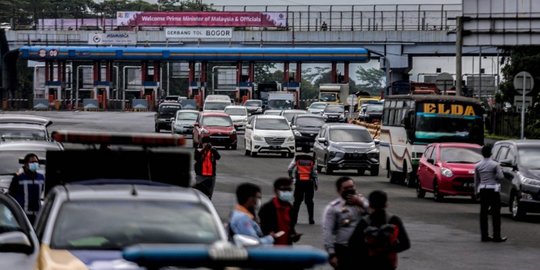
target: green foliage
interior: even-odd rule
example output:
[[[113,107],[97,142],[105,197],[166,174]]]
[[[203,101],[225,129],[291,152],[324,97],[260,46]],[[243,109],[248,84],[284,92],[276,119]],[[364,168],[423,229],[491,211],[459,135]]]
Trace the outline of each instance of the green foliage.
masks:
[[[383,81],[385,74],[384,70],[373,68],[366,69],[360,65],[355,73],[356,73],[358,79],[364,83],[358,85],[359,90],[368,92],[373,95],[378,95],[383,88]]]

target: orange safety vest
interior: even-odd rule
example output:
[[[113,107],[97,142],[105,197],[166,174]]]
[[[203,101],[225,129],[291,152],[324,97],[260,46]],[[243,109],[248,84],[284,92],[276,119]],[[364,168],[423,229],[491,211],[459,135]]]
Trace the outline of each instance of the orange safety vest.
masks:
[[[202,162],[202,175],[205,176],[212,176],[213,174],[212,153],[213,152],[209,151],[207,152],[206,152]]]
[[[313,161],[309,160],[298,160],[296,161],[297,173],[297,180],[302,181],[310,181],[311,179],[311,174],[313,169],[314,163]]]

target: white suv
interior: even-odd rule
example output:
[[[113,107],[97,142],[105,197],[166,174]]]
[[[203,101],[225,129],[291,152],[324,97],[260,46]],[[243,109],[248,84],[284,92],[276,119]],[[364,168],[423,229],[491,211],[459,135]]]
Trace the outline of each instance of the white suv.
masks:
[[[245,155],[255,156],[259,153],[279,153],[284,157],[293,157],[295,152],[295,142],[294,135],[287,121],[283,116],[265,115],[259,115],[251,117],[246,127],[245,136]]]

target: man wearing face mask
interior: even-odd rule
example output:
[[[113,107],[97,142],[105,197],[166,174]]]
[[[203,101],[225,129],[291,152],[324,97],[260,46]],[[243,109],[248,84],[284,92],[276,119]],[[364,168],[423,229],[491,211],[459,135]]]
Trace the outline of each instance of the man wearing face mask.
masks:
[[[283,235],[283,232],[271,233],[265,237],[256,219],[256,213],[261,205],[261,190],[259,186],[251,183],[243,183],[238,186],[236,190],[237,203],[238,203],[232,213],[229,223],[229,232],[231,236],[237,234],[249,236],[259,240],[260,244],[274,244],[274,238],[278,238]]]
[[[309,217],[309,224],[314,224],[314,202],[313,200],[315,191],[318,189],[318,178],[315,163],[312,156],[308,155],[309,149],[305,148],[302,148],[302,152],[297,154],[288,167],[289,176],[294,179],[295,187],[293,208],[295,213],[295,217],[298,217],[300,207],[303,201],[305,202]],[[296,218],[292,221],[296,224]]]
[[[276,238],[274,244],[277,245],[292,245],[293,242],[296,242],[300,239],[301,235],[296,233],[294,224],[295,216],[291,203],[294,199],[293,194],[292,179],[282,177],[274,181],[274,191],[275,195],[271,200],[264,204],[262,206],[259,212],[260,223],[263,234],[267,234],[276,233],[281,231],[284,232],[283,236]]]
[[[324,246],[329,255],[329,262],[335,269],[342,270],[354,269],[355,265],[352,259],[355,255],[348,249],[348,242],[357,224],[366,213],[369,206],[368,200],[362,195],[357,193],[352,177],[339,177],[336,182],[336,189],[341,196],[328,204],[323,215],[323,223],[322,227],[323,233]]]
[[[45,178],[43,174],[37,172],[39,165],[39,160],[37,154],[29,153],[24,158],[24,163],[22,167],[12,179],[9,189],[9,194],[16,199],[16,200],[21,206],[25,212],[31,223],[33,223],[40,208],[40,196],[43,191]]]

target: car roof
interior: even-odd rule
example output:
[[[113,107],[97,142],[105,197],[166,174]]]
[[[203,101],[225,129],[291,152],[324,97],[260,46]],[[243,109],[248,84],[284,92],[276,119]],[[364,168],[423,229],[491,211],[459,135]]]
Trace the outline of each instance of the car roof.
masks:
[[[49,150],[62,150],[63,148],[59,143],[55,142],[39,140],[21,140],[17,141],[15,140],[13,141],[7,141],[0,144],[0,151],[26,151]]]
[[[0,116],[0,123],[12,123],[25,124],[40,125],[47,126],[53,123],[52,122],[52,121],[46,118],[29,115],[8,114],[8,115],[5,114]]]
[[[185,109],[187,110],[179,110],[178,109],[177,114],[180,113],[198,113],[196,114],[201,113],[197,110],[189,110]]]
[[[18,123],[0,123],[0,129],[20,129],[39,130],[46,130],[45,126],[43,125],[36,124]]]
[[[323,117],[317,114],[311,114],[307,113],[305,114],[299,114],[294,116],[297,118],[315,118],[324,119]]]
[[[222,116],[229,117],[229,115],[223,112],[203,112],[202,111],[201,116]]]
[[[227,108],[231,109],[235,108],[242,109],[246,109],[246,108],[245,106],[235,105],[228,105],[230,106],[226,106],[225,109],[229,109]]]
[[[505,140],[496,142],[495,144],[506,143],[515,144],[513,145],[520,146],[536,146],[536,145],[540,146],[540,140],[528,140],[530,139],[523,140],[519,140],[515,139],[517,140]]]
[[[175,105],[173,106],[181,107],[181,104],[177,102],[163,102],[159,104],[160,108],[162,106],[171,106]]]
[[[257,114],[256,119],[286,119],[285,117],[278,115],[258,115]]]
[[[258,99],[249,99],[244,102],[253,101],[262,102],[262,100]]]
[[[356,129],[367,130],[365,127],[358,125],[346,123],[328,123],[323,126],[324,128],[325,126],[330,129]]]
[[[84,181],[79,183],[72,183],[62,186],[64,187],[58,186],[54,189],[61,192],[64,190],[69,194],[69,200],[90,200],[125,199],[131,199],[135,198],[143,200],[167,200],[174,201],[197,202],[201,202],[201,195],[192,188],[186,188],[168,185],[156,185],[134,184],[83,184],[86,183],[90,183],[90,181]],[[108,179],[104,181],[114,182],[114,180]]]
[[[282,113],[307,113],[307,111],[305,110],[293,109],[289,109],[287,110],[283,110]]]

